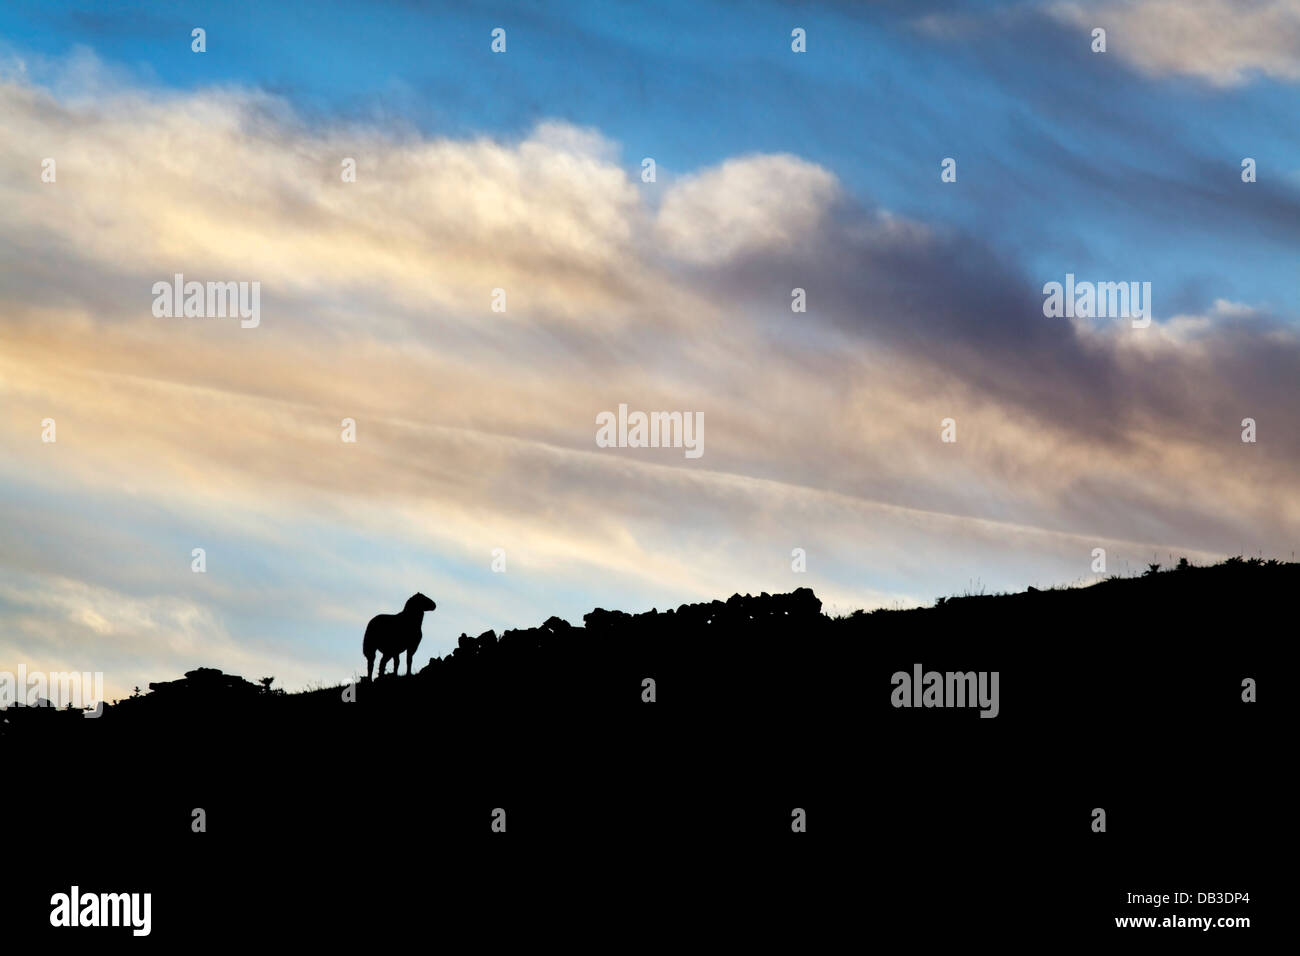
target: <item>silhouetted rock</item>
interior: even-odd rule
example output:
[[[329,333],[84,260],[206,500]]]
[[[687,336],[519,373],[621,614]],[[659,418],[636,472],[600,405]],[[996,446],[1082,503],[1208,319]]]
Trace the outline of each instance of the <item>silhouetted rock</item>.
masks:
[[[199,668],[185,673],[184,678],[172,681],[150,682],[148,686],[156,700],[205,701],[217,700],[236,701],[254,698],[263,692],[260,686],[238,676],[226,674],[216,668]]]

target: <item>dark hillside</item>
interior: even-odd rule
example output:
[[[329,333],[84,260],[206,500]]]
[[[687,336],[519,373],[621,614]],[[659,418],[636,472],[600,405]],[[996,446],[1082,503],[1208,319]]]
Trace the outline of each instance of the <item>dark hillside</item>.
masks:
[[[330,866],[330,847],[348,847],[352,859],[381,873],[396,860],[459,859],[469,872],[536,866],[560,853],[599,868],[631,854],[668,855],[707,843],[747,880],[768,873],[851,872],[869,858],[900,875],[876,902],[916,915],[915,880],[979,905],[979,875],[995,862],[1018,873],[1030,916],[1048,911],[1029,874],[1067,858],[1085,886],[1070,905],[1092,914],[1156,855],[1182,875],[1204,866],[1207,879],[1223,881],[1237,846],[1262,841],[1257,815],[1241,811],[1240,767],[1262,791],[1277,758],[1262,717],[1280,691],[1270,684],[1300,581],[1300,565],[1237,561],[1067,589],[945,599],[932,608],[827,617],[809,589],[630,614],[596,608],[579,627],[553,617],[539,627],[461,638],[455,652],[406,676],[287,695],[213,670],[199,670],[109,707],[98,720],[36,707],[5,712],[4,741],[14,758],[76,769],[76,786],[51,775],[35,810],[41,827],[114,833],[100,852],[223,870],[269,854],[295,854]],[[894,707],[891,675],[923,670],[998,673],[997,717],[981,719],[979,708]],[[1111,815],[1106,843],[1089,840],[1088,814],[1100,805]],[[789,891],[833,898],[854,885],[813,883]],[[1241,701],[1244,678],[1260,679],[1261,704]],[[489,828],[496,807],[508,813],[507,843]],[[808,813],[808,833],[790,832],[794,807]],[[209,831],[191,833],[191,812],[202,807]],[[646,677],[655,681],[655,701],[644,701]]]

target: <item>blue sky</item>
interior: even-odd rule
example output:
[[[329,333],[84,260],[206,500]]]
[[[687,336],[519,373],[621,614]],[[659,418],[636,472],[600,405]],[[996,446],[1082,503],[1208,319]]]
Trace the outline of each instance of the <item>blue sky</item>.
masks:
[[[9,225],[1,234],[7,465],[0,472],[9,532],[0,561],[0,657],[112,671],[117,689],[201,663],[285,674],[290,686],[347,675],[365,618],[423,589],[441,605],[423,651],[445,653],[459,632],[529,625],[601,606],[634,609],[810,584],[838,609],[914,603],[981,583],[1008,588],[1090,580],[1090,549],[1101,541],[1133,566],[1163,548],[1200,556],[1294,547],[1294,409],[1300,249],[1299,3],[1137,0],[1072,3],[141,3],[53,2],[0,6]],[[250,339],[141,316],[137,289],[177,270],[234,277],[259,268],[272,321]],[[710,453],[701,464],[590,447],[590,414],[623,401],[708,409]],[[1050,326],[1037,312],[1042,285],[1065,276],[1152,283],[1155,326],[1141,339],[1108,325]],[[936,458],[929,424],[959,410],[976,425],[960,463]],[[478,307],[500,274],[526,307],[509,328],[488,324]],[[1234,436],[1249,413],[1288,437],[1243,463]],[[347,414],[362,419],[361,466],[321,443]],[[46,413],[60,418],[59,458],[30,441]],[[351,194],[335,188],[339,156],[357,155],[363,178]],[[788,289],[806,285],[813,308],[792,326]],[[790,577],[790,549],[811,541],[808,578]],[[189,574],[188,552],[199,541],[209,550],[208,577]],[[56,189],[39,182],[39,162],[65,155]],[[507,544],[511,571],[494,575],[485,554]],[[644,156],[657,160],[658,183],[638,181]],[[1090,51],[1092,26],[1108,30],[1108,52]],[[489,51],[493,27],[508,31],[505,55]],[[957,159],[957,183],[940,182],[942,158]],[[193,27],[207,30],[207,53],[190,51]],[[1258,182],[1241,182],[1242,157],[1257,161]],[[793,28],[807,31],[807,53],[791,52]],[[88,621],[100,644],[68,634]]]

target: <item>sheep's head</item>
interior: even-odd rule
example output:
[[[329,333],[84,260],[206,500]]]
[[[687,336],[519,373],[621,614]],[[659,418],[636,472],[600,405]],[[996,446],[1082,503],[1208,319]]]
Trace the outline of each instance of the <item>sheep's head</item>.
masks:
[[[417,593],[408,600],[406,604],[406,610],[431,611],[436,610],[436,602],[426,596],[422,593]]]

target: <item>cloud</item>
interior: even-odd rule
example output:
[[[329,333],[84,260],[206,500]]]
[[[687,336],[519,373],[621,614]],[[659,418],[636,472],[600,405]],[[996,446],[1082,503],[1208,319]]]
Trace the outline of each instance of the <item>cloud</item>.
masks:
[[[1300,81],[1300,3],[1295,0],[1107,0],[1087,5],[1073,2],[1051,3],[1046,7],[1053,19],[1083,29],[1106,28],[1109,52],[1149,76],[1179,75],[1196,77],[1218,87],[1241,86],[1258,74],[1286,82]]]
[[[668,254],[685,262],[713,266],[742,254],[789,251],[795,244],[812,236],[840,192],[838,184],[830,171],[790,155],[743,157],[672,183],[665,196],[656,221],[656,233],[666,245]]]
[[[177,675],[193,665],[195,658],[220,661],[230,672],[277,674],[292,681],[304,676],[290,654],[255,653],[227,633],[211,609],[180,597],[157,596],[141,599],[103,587],[61,577],[32,575],[9,570],[0,584],[0,609],[4,611],[5,637],[0,642],[1,669],[11,669],[21,660],[31,673],[38,669],[53,673],[104,671],[103,686],[107,699],[122,698],[146,675]]]
[[[975,11],[964,8],[938,10],[911,16],[908,22],[916,32],[942,42],[968,41],[998,31],[1025,29],[1044,16],[1079,33],[1084,50],[1088,48],[1093,28],[1104,28],[1107,34],[1107,56],[1115,56],[1148,77],[1191,76],[1219,88],[1240,87],[1261,76],[1288,83],[1300,81],[1300,0],[1103,0],[1088,4],[1066,0],[1031,0]]]
[[[280,100],[239,88],[166,94],[130,86],[63,94],[18,76],[0,86],[0,112],[17,147],[0,155],[1,244],[29,265],[0,289],[0,481],[9,536],[0,544],[0,626],[24,637],[0,648],[36,666],[91,648],[90,667],[155,681],[200,664],[338,679],[354,659],[362,620],[420,588],[440,601],[426,649],[443,653],[458,631],[531,625],[556,612],[575,620],[594,604],[634,608],[809,584],[837,605],[919,600],[962,589],[975,566],[991,589],[1081,578],[1097,545],[1134,564],[1158,547],[1199,559],[1254,544],[1280,551],[1300,528],[1294,488],[1300,451],[1286,421],[1297,404],[1300,349],[1288,328],[1259,306],[1226,302],[1200,315],[1164,315],[1140,334],[1122,324],[1053,322],[1042,317],[1041,281],[970,236],[856,201],[828,169],[793,155],[743,155],[649,186],[600,132],[549,121],[517,139],[421,137],[354,126],[310,127]],[[690,463],[675,449],[597,449],[594,416],[618,406],[705,412],[706,456]],[[151,285],[178,272],[192,279],[261,281],[263,323],[153,317]],[[205,576],[188,572],[189,548],[207,541],[216,557]],[[1260,421],[1258,445],[1238,440],[1243,416]],[[958,443],[939,442],[942,418],[958,419]],[[58,183],[39,181],[42,157],[57,158]],[[790,312],[790,289],[807,289],[809,312]],[[791,574],[792,548],[808,551],[808,574]],[[58,420],[58,443],[39,441],[44,417]],[[488,570],[495,547],[507,549],[507,574]],[[342,158],[357,159],[357,183],[339,179]],[[340,441],[342,418],[356,419],[358,442]],[[489,308],[496,287],[508,292],[506,313]]]

